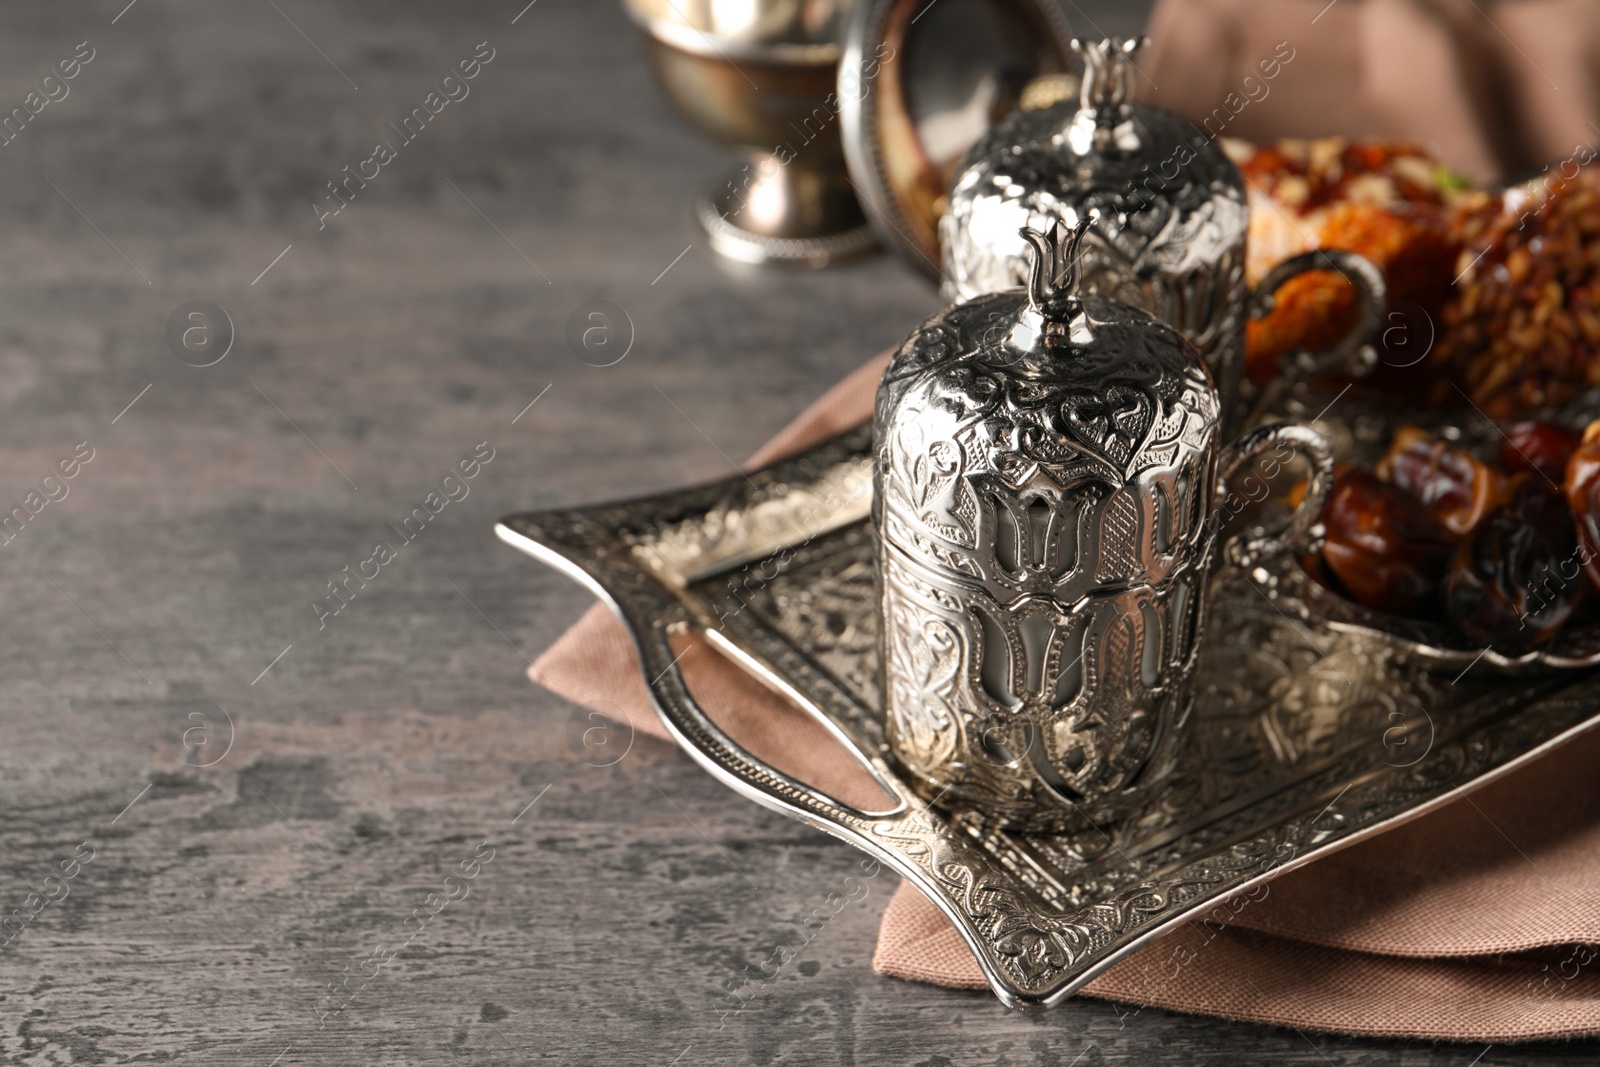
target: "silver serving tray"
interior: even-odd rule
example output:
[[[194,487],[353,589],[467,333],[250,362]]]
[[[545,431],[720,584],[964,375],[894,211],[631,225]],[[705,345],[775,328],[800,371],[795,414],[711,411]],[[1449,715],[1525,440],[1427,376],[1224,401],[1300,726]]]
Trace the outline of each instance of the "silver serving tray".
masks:
[[[1424,813],[1519,766],[1600,721],[1600,673],[1570,671],[1442,673],[1382,630],[1331,624],[1308,603],[1293,564],[1248,575],[1224,569],[1215,577],[1190,741],[1169,791],[1128,822],[1076,834],[1026,835],[1002,832],[927,807],[898,776],[885,748],[879,714],[878,620],[873,595],[870,438],[865,426],[767,468],[710,485],[619,504],[511,516],[496,527],[501,539],[579,580],[613,608],[631,632],[658,711],[676,741],[709,772],[747,797],[831,833],[890,865],[938,906],[970,945],[997,997],[1017,1008],[1052,1007],[1133,950],[1241,890]],[[866,812],[841,803],[750,756],[705,715],[675,664],[673,636],[696,631],[827,726],[896,801],[891,811]]]

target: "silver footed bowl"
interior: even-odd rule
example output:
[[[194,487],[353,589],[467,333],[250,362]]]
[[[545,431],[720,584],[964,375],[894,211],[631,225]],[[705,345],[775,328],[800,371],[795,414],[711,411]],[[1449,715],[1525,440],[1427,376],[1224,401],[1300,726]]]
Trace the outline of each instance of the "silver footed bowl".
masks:
[[[734,148],[746,160],[696,200],[695,215],[713,250],[735,261],[819,268],[872,250],[878,246],[849,182],[840,136],[836,83],[840,56],[839,27],[850,0],[754,0],[736,5],[708,0],[625,0],[627,11],[644,36],[650,64],[665,95],[685,119],[707,137]]]

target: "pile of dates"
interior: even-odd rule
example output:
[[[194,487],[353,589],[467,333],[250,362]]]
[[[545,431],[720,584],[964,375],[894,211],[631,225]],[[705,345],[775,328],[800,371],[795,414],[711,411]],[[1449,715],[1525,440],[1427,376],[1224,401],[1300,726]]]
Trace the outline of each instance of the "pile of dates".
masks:
[[[1324,582],[1361,604],[1382,612],[1446,622],[1474,641],[1513,654],[1544,644],[1576,615],[1592,616],[1600,605],[1600,445],[1600,419],[1580,434],[1545,422],[1521,422],[1506,428],[1496,464],[1413,426],[1402,427],[1373,471],[1342,465],[1322,520],[1328,534],[1320,558],[1305,562]]]

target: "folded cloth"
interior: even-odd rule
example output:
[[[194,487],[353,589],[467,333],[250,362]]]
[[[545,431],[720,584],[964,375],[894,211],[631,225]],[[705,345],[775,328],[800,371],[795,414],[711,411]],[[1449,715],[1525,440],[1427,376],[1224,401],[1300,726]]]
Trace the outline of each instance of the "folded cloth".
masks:
[[[1540,759],[1536,763],[1422,818],[1281,876],[1229,904],[1227,923],[1197,922],[1146,947],[1088,984],[1085,993],[1119,1002],[1325,1031],[1485,1042],[1600,1034],[1600,892],[1600,798],[1592,769],[1600,763],[1600,736],[1588,733]],[[685,679],[708,714],[754,755],[837,798],[869,809],[881,805],[882,793],[821,726],[695,637],[679,646]],[[663,737],[630,638],[609,611],[597,604],[532,666],[529,677],[546,688],[653,736]],[[985,987],[977,962],[946,918],[914,887],[902,883],[886,907],[873,964],[879,972],[956,988]],[[845,378],[757,453],[750,465],[767,464],[865,420],[887,353]]]
[[[1408,140],[1429,147],[1442,162],[1480,181],[1513,180],[1577,155],[1578,163],[1595,157],[1600,141],[1600,4],[1585,0],[1160,0],[1150,18],[1151,51],[1140,59],[1139,95],[1187,115],[1212,134],[1257,141],[1337,135]]]

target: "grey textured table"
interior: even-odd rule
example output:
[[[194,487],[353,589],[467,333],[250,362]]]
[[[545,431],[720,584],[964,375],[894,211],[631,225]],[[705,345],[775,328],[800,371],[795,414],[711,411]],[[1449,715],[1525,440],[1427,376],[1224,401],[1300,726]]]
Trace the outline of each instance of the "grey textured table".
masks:
[[[494,541],[491,521],[509,511],[632,494],[721,475],[828,384],[934,309],[931,290],[887,258],[819,275],[733,272],[712,260],[691,229],[687,201],[725,157],[687,132],[653,91],[636,42],[613,2],[429,4],[109,1],[8,6],[0,16],[0,115],[25,106],[0,149],[7,197],[0,209],[0,510],[25,509],[0,546],[5,611],[0,649],[0,914],[19,913],[0,933],[0,1064],[784,1063],[813,1064],[1469,1063],[1482,1049],[1337,1039],[1145,1011],[1124,1028],[1112,1006],[1086,1000],[1041,1018],[1007,1014],[991,999],[875,976],[868,963],[891,876],[818,930],[796,927],[854,867],[848,848],[736,798],[667,746],[641,738],[616,766],[586,767],[571,746],[576,709],[525,682],[525,664],[588,605],[587,593]],[[637,332],[627,359],[604,369],[583,364],[562,340],[572,310],[596,297],[625,306]],[[410,142],[390,133],[462,59],[490,53],[465,98],[448,103]],[[178,360],[167,335],[194,326],[187,362],[205,362],[227,331],[185,316],[200,299],[225,308],[236,333],[225,359],[203,368]],[[737,1013],[730,985],[779,947],[804,944],[796,961]],[[399,147],[336,216],[326,183],[363,170],[379,138]],[[1489,1050],[1479,1064],[1596,1057],[1582,1045]],[[1134,30],[1141,10],[1104,3],[1073,17],[1106,32]],[[420,505],[438,513],[406,543],[389,526]],[[473,451],[494,456],[467,482],[442,483]],[[328,583],[377,567],[338,601]],[[72,479],[39,481],[79,448]],[[70,82],[40,79],[78,54]],[[399,545],[393,558],[369,564],[378,541]]]

